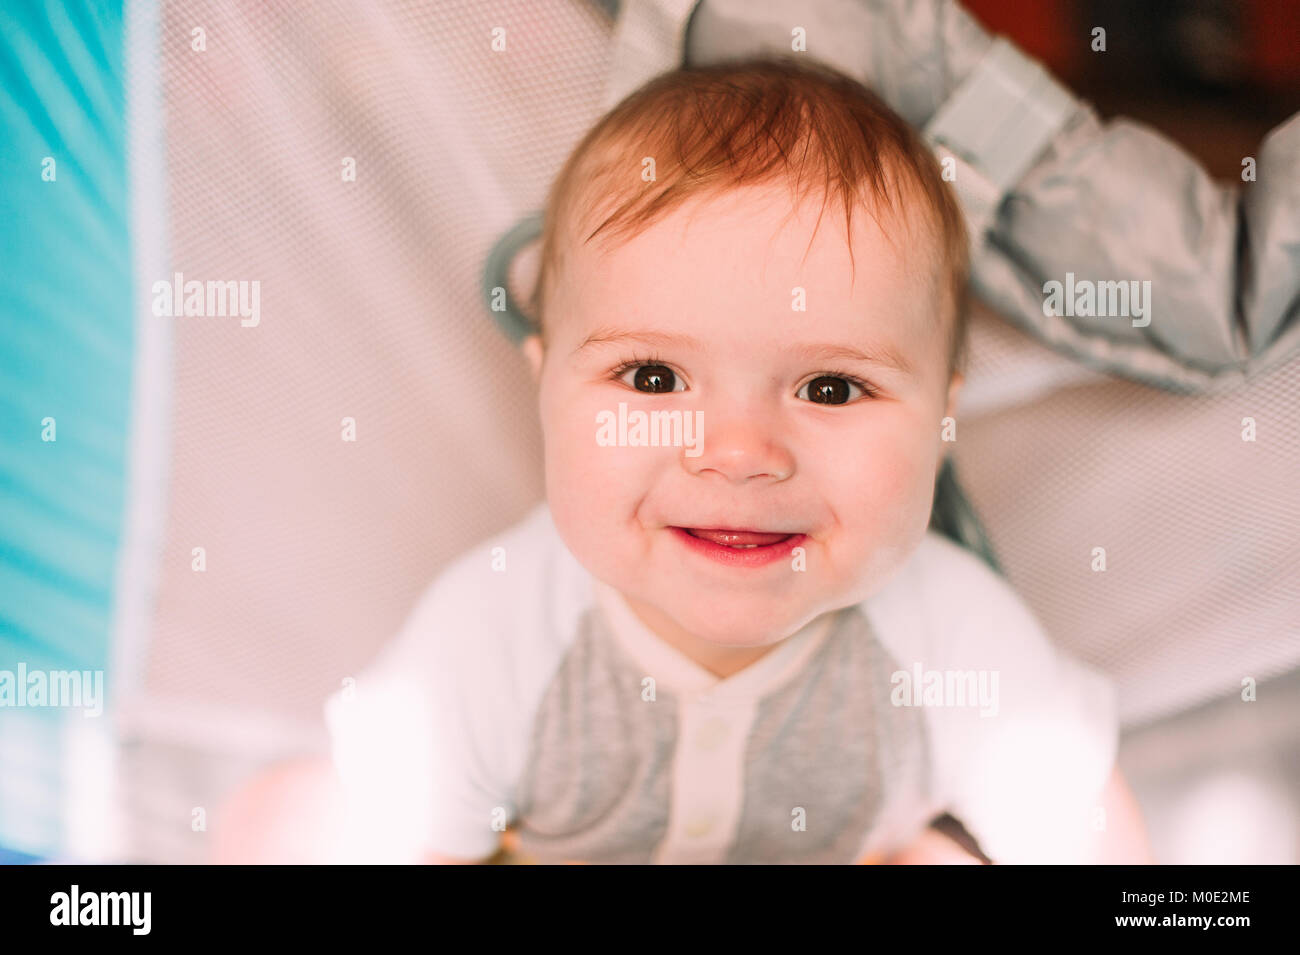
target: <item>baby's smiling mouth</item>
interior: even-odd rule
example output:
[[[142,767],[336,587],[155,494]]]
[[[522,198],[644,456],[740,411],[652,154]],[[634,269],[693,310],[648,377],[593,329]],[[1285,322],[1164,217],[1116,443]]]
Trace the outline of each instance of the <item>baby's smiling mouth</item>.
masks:
[[[795,535],[794,533],[770,532],[721,528],[702,528],[680,527],[679,529],[696,538],[720,545],[738,549],[750,549],[779,543]]]

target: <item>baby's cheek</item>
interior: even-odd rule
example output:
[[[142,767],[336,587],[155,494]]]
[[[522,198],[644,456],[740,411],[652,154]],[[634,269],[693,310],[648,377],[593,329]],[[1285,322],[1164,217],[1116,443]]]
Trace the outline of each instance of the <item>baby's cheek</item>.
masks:
[[[620,499],[634,496],[650,469],[650,458],[669,449],[637,447],[621,447],[616,444],[601,444],[597,439],[598,432],[603,435],[610,430],[597,424],[597,414],[604,409],[592,408],[566,414],[554,422],[545,435],[548,469],[571,487],[583,488],[585,492],[593,495],[593,503],[598,499]]]
[[[603,446],[597,442],[599,407],[570,407],[544,421],[547,497],[556,526],[575,555],[590,568],[607,570],[612,566],[637,559],[635,554],[625,554],[636,536],[617,532],[629,529],[637,516],[638,503],[646,496],[648,477],[653,471],[649,458],[658,454],[673,453],[673,449]]]
[[[865,504],[874,505],[868,512],[877,516],[886,516],[885,512],[910,501],[919,495],[929,495],[933,480],[933,463],[919,442],[907,435],[884,433],[875,440],[868,440],[855,449],[852,461],[843,461],[837,471],[849,494]],[[886,504],[893,504],[894,508],[885,509]]]
[[[548,430],[545,436],[548,459],[554,462],[556,468],[564,473],[570,481],[599,484],[610,464],[608,457],[603,453],[609,449],[598,447],[594,437],[595,424],[587,425],[587,415],[568,413]]]
[[[608,453],[611,449],[598,446],[595,439],[595,411],[588,415],[584,409],[568,409],[544,422],[544,434],[548,495],[552,500],[553,510],[561,501],[578,503],[586,500],[595,512],[599,512],[601,503],[617,482]]]
[[[861,445],[850,462],[838,472],[843,482],[841,500],[852,502],[840,518],[855,531],[853,538],[865,548],[887,551],[911,546],[927,526],[932,502],[936,460],[933,442],[924,440],[914,424],[901,422],[892,429],[885,430]]]

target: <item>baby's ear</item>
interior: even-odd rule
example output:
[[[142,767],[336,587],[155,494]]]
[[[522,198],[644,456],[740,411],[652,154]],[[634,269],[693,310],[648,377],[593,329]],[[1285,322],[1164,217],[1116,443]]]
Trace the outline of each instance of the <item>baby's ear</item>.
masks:
[[[945,416],[955,417],[959,393],[964,381],[964,375],[959,371],[955,371],[951,377],[947,392]]]
[[[541,369],[544,355],[544,351],[539,334],[531,334],[522,341],[521,347],[530,365],[535,381],[540,380]]]

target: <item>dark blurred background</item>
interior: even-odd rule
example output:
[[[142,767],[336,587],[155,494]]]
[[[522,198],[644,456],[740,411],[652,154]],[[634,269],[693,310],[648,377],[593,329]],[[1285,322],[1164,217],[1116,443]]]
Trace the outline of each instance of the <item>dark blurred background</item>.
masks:
[[[1285,0],[964,0],[964,4],[991,32],[1004,34],[1041,61],[1077,94],[1090,101],[1104,119],[1120,115],[1151,124],[1199,158],[1216,178],[1239,178],[1243,156],[1253,155],[1263,134],[1300,109],[1300,1]],[[1099,25],[1106,29],[1106,53],[1090,51],[1091,30]]]

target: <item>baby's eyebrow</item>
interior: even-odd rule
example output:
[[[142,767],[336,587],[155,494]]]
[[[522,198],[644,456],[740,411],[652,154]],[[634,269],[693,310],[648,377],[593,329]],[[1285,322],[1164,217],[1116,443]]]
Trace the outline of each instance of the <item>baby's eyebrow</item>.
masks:
[[[690,336],[662,332],[621,330],[607,327],[602,327],[593,332],[573,352],[576,354],[591,345],[601,344],[638,343],[652,347],[702,350],[703,346],[701,342]]]
[[[855,347],[839,344],[807,344],[791,346],[789,350],[805,360],[845,360],[866,362],[870,364],[888,366],[904,374],[911,374],[913,370],[910,363],[897,351],[885,345],[869,352]]]
[[[848,360],[889,367],[904,374],[912,374],[911,364],[895,350],[886,346],[870,351],[847,345],[829,343],[825,344],[794,344],[785,349],[806,361]],[[657,348],[670,348],[703,350],[703,344],[697,339],[687,335],[647,330],[639,331],[602,327],[590,334],[574,351],[575,355],[590,346],[604,344],[635,343]]]

